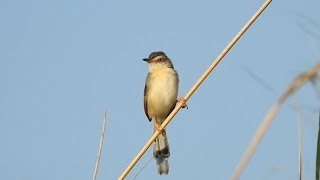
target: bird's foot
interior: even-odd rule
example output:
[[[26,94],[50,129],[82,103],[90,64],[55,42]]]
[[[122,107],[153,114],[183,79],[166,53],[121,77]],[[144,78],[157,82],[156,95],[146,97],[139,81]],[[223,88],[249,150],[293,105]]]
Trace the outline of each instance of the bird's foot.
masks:
[[[159,133],[159,134],[163,134],[164,132],[164,128],[160,125],[156,123],[155,122],[155,127]]]
[[[183,105],[180,107],[184,108],[187,108],[188,110],[188,104],[187,106],[186,101],[184,97],[179,97],[178,99],[177,97],[177,102],[181,103]]]

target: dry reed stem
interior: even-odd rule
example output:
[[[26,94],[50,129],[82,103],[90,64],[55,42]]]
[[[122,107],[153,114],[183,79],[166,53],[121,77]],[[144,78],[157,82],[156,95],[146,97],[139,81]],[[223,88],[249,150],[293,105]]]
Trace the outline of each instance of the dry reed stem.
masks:
[[[301,133],[300,112],[298,112],[298,179],[301,180],[302,178],[302,152],[301,137]]]
[[[239,39],[251,25],[264,10],[271,2],[273,0],[266,0],[265,2],[258,10],[249,20],[238,33],[225,48],[218,56],[215,60],[201,76],[189,91],[184,97],[184,100],[187,101],[195,91],[205,79],[221,60],[228,52]],[[154,141],[157,136],[159,135],[159,131],[155,131],[153,135],[151,137],[147,142],[137,154],[131,162],[118,178],[120,180],[124,179],[129,172]],[[183,105],[183,103],[179,102],[172,112],[170,114],[162,124],[160,127],[165,128],[167,125],[175,115],[181,108]]]
[[[95,180],[96,178],[96,177],[98,170],[100,159],[102,148],[104,137],[105,130],[106,124],[106,115],[107,111],[104,112],[104,117],[102,130],[100,140],[98,152],[96,161],[95,166],[94,172],[93,175],[92,180]]]
[[[242,157],[242,158],[234,170],[232,174],[230,179],[234,180],[238,179],[241,173],[247,164],[249,160],[253,154],[255,150],[257,145],[260,141],[265,133],[266,130],[272,121],[274,117],[278,111],[283,102],[293,93],[300,87],[308,80],[312,79],[320,68],[320,63],[318,63],[307,71],[298,75],[296,79],[292,82],[284,92],[272,106],[264,118],[257,130],[246,150]]]

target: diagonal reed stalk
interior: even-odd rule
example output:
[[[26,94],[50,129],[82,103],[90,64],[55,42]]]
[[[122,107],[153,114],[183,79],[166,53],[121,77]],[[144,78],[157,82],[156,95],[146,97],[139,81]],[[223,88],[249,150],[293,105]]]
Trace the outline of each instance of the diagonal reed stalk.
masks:
[[[234,180],[239,179],[239,177],[241,173],[247,164],[254,152],[258,143],[259,143],[273,119],[278,111],[280,107],[286,99],[305,83],[307,81],[312,79],[320,69],[320,63],[318,63],[307,71],[297,76],[297,77],[288,87],[278,99],[271,107],[269,111],[264,118],[257,130],[246,150],[243,155],[242,158],[234,170],[232,175],[230,179]]]
[[[102,148],[104,138],[106,123],[106,119],[107,109],[104,113],[104,117],[102,130],[101,134],[100,139],[99,147],[96,161],[93,175],[92,180],[96,180],[96,177],[98,170],[100,159]]]
[[[201,76],[198,80],[184,97],[184,100],[187,101],[195,91],[205,79],[221,60],[228,52],[239,39],[257,18],[265,9],[271,2],[273,0],[266,0],[264,3],[258,10],[249,20],[240,31],[236,35],[225,48],[218,56],[215,60]],[[122,173],[119,177],[118,179],[120,180],[124,179],[129,172],[154,141],[157,136],[159,135],[159,131],[155,131],[153,135],[151,137],[147,142],[137,154],[132,161]],[[175,108],[161,125],[162,128],[165,128],[167,125],[175,115],[181,108],[183,105],[183,103],[179,102]]]

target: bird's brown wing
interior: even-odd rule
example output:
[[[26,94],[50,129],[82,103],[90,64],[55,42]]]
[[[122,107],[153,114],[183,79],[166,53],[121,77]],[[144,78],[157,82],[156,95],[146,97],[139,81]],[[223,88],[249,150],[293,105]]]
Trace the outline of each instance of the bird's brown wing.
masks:
[[[147,98],[148,88],[148,84],[150,76],[148,72],[148,74],[146,78],[145,86],[144,91],[144,110],[147,117],[150,122],[152,118],[150,116],[149,118],[148,111]]]

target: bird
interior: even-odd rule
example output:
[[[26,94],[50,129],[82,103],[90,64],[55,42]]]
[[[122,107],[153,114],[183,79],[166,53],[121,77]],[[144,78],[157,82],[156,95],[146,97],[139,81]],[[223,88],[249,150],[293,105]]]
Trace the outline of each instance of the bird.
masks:
[[[150,123],[153,119],[154,123],[153,131],[159,131],[159,135],[154,142],[153,152],[153,156],[156,160],[157,170],[160,175],[167,175],[169,172],[169,166],[168,159],[170,155],[169,145],[166,130],[160,126],[175,107],[177,102],[178,90],[179,78],[178,74],[173,65],[171,61],[165,53],[161,51],[157,51],[151,53],[147,58],[142,59],[148,63],[148,73],[146,77],[145,83],[144,94],[144,110],[147,117]]]

